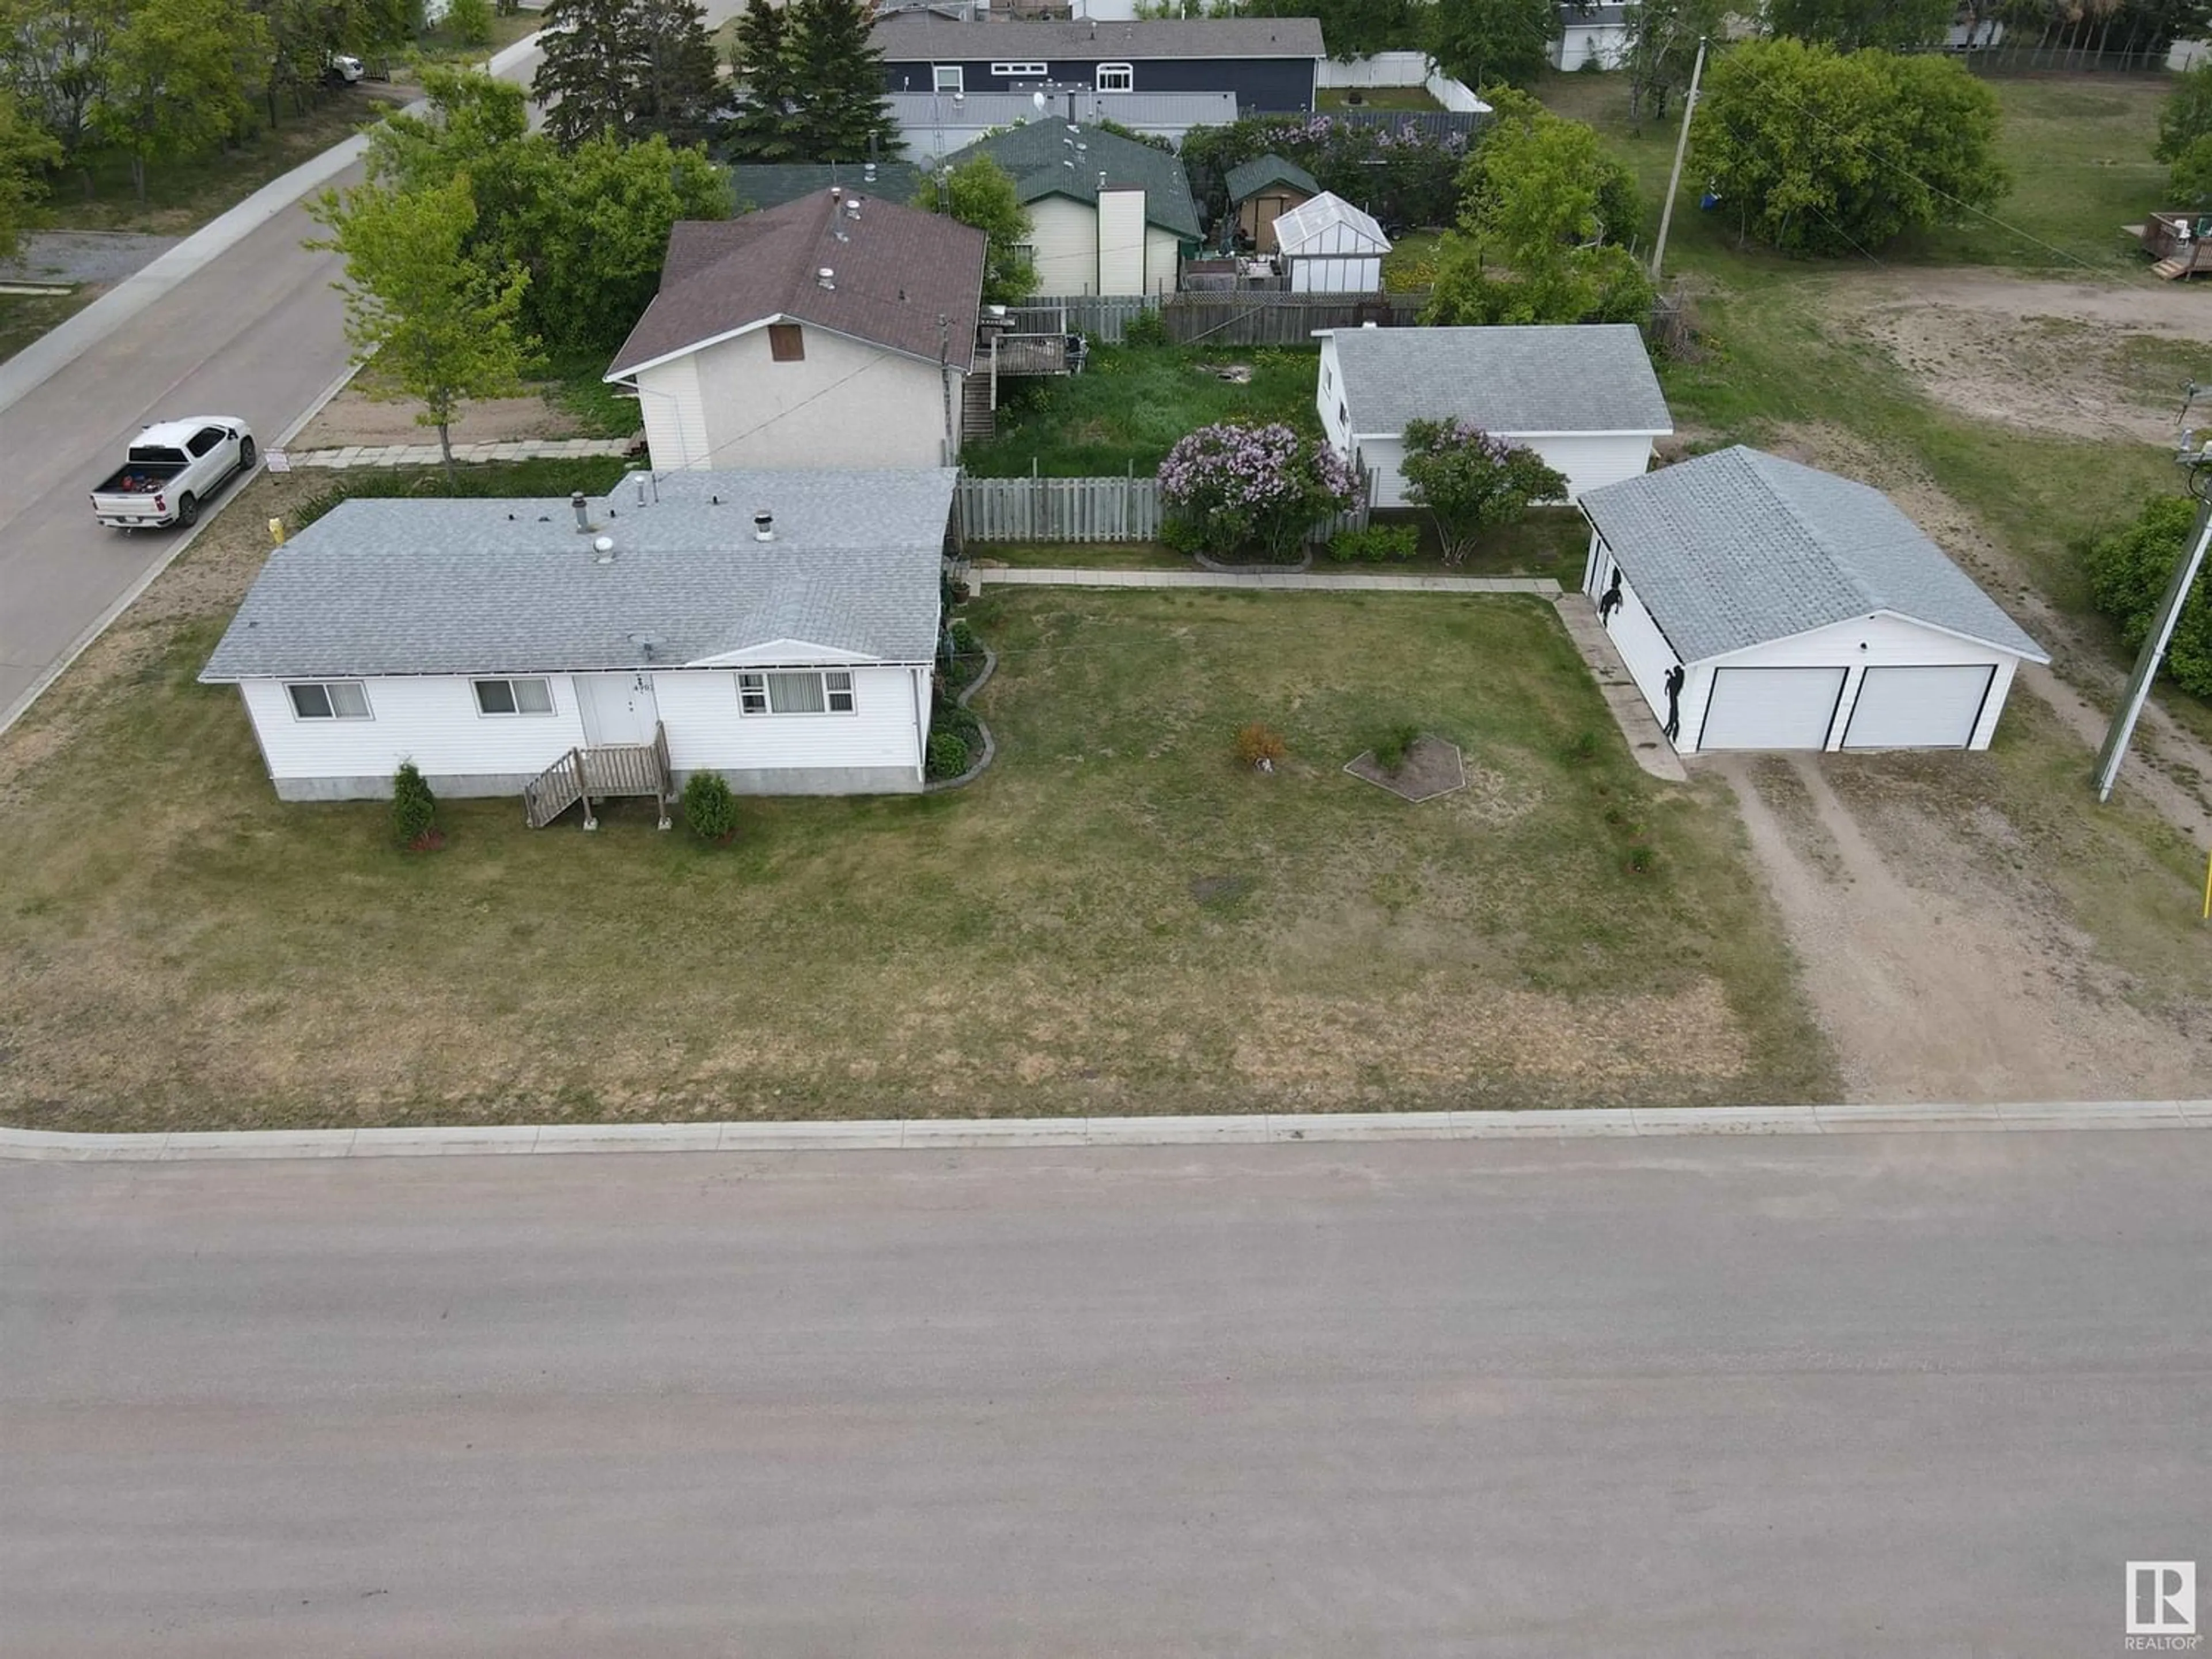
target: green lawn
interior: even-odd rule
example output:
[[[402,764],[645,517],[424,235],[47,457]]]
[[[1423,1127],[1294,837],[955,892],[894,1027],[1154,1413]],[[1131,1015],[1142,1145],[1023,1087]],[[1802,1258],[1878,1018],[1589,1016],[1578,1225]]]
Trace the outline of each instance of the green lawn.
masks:
[[[96,298],[96,291],[88,287],[64,295],[0,295],[0,362],[4,362]]]
[[[1359,88],[1323,88],[1317,91],[1316,100],[1316,109],[1362,108],[1392,111],[1437,111],[1443,108],[1424,87],[1391,87]]]
[[[1520,523],[1493,527],[1462,563],[1445,566],[1432,526],[1423,514],[1385,512],[1375,515],[1375,523],[1412,526],[1419,540],[1414,557],[1373,563],[1339,562],[1316,551],[1312,568],[1316,573],[1551,576],[1570,590],[1578,585],[1589,532],[1579,513],[1571,509],[1539,509]],[[1021,568],[1192,569],[1192,559],[1158,543],[1006,544],[972,542],[967,550],[973,561]]]
[[[1929,235],[1874,251],[1883,262],[1967,264],[2109,270],[2139,268],[2142,261],[2120,235],[2120,227],[2161,204],[2165,168],[2150,159],[2160,104],[2171,84],[2167,76],[2083,76],[1990,79],[2003,112],[1998,153],[2013,176],[2013,190],[1993,210],[1998,224],[1970,211]],[[1628,121],[1624,74],[1551,76],[1538,90],[1548,107],[1595,125],[1638,176],[1648,210],[1640,238],[1646,247],[1656,230],[1678,130],[1679,104],[1665,123],[1646,121],[1639,132]],[[1698,181],[1686,174],[1670,237],[1669,269],[1718,274],[1789,263],[1753,250],[1739,250],[1723,216],[1698,210]]]
[[[1320,431],[1314,404],[1318,352],[1279,347],[1158,348],[1102,348],[1082,375],[1026,380],[1003,392],[995,439],[963,447],[963,464],[976,476],[1100,476],[1153,472],[1178,439],[1196,427],[1231,418],[1287,422],[1308,432]],[[1249,384],[1234,384],[1208,371],[1221,365],[1249,365],[1254,372]]]
[[[271,180],[381,118],[400,95],[380,83],[364,82],[349,89],[325,94],[306,115],[285,110],[281,124],[234,148],[149,167],[147,202],[142,206],[133,193],[128,157],[114,151],[88,152],[79,166],[61,173],[42,212],[46,226],[64,229],[127,231],[180,235],[198,228]]]
[[[1383,262],[1383,282],[1386,290],[1395,292],[1427,289],[1434,284],[1436,259],[1445,233],[1440,229],[1408,231],[1395,239]]]
[[[524,830],[515,800],[447,804],[447,848],[428,857],[393,851],[379,805],[286,805],[273,799],[236,694],[193,681],[295,479],[263,479],[0,748],[11,874],[0,904],[0,1003],[9,1010],[0,1118],[79,1128],[805,1115],[1131,1112],[1799,1100],[1832,1096],[1836,1081],[1723,799],[1650,781],[1632,764],[1549,607],[1528,599],[1049,591],[989,594],[969,609],[1001,665],[979,702],[1001,757],[980,784],[951,795],[868,800],[748,799],[733,848],[653,830],[649,810],[610,809],[600,833]],[[1474,787],[1417,807],[1343,774],[1342,763],[1401,720],[1464,744]],[[1231,736],[1255,719],[1284,732],[1291,757],[1273,777],[1238,768]]]

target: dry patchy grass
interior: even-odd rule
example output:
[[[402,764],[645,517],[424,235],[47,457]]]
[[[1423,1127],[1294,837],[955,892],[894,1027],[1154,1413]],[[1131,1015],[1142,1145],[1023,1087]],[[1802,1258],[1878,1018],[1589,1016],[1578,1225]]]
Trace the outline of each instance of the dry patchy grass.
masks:
[[[974,610],[1002,665],[982,702],[1002,758],[980,785],[949,796],[861,800],[747,799],[738,842],[722,851],[652,829],[649,810],[611,810],[600,834],[525,830],[513,800],[449,804],[447,850],[427,858],[394,852],[377,805],[283,805],[272,799],[236,694],[192,679],[261,555],[259,527],[301,481],[262,478],[0,750],[13,844],[0,939],[0,1115],[17,1122],[82,1128],[711,1117],[1305,1109],[1803,1099],[1828,1094],[1834,1075],[1723,799],[1646,781],[1609,734],[1595,760],[1565,758],[1604,712],[1549,608],[1522,599],[1070,592],[993,594]],[[1462,744],[1479,787],[1412,807],[1340,773],[1366,730],[1401,718]],[[1253,718],[1284,731],[1291,756],[1272,778],[1237,769],[1230,736]],[[1656,849],[1656,869],[1631,873],[1635,846]]]

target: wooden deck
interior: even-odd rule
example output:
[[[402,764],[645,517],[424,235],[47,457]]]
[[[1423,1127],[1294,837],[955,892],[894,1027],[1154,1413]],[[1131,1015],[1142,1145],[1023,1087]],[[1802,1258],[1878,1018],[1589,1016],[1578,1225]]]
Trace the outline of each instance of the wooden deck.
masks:
[[[2179,211],[2153,212],[2143,223],[2123,227],[2125,233],[2135,237],[2154,258],[2154,274],[2168,281],[2212,270],[2212,252],[2208,252],[2208,245],[2212,245],[2212,215],[2195,215]]]
[[[616,797],[653,796],[659,809],[659,829],[671,828],[670,809],[672,799],[672,774],[663,726],[657,723],[651,744],[594,746],[574,748],[525,787],[526,822],[532,829],[544,828],[580,801],[584,808],[583,828],[589,831],[599,827],[593,802]]]

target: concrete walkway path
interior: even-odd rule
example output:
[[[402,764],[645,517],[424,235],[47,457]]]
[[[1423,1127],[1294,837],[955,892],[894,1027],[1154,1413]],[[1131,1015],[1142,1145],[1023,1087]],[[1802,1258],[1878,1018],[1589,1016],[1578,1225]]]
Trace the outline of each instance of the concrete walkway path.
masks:
[[[970,565],[968,580],[970,592],[980,593],[987,587],[1006,586],[1117,587],[1147,589],[1193,588],[1339,592],[1433,592],[1464,594],[1523,593],[1556,599],[1562,592],[1557,581],[1546,578],[1294,572],[1236,573],[1153,568],[1008,568]]]
[[[454,460],[465,463],[590,456],[623,456],[629,451],[634,440],[577,438],[456,443],[453,447]],[[291,469],[349,470],[358,468],[435,465],[441,462],[441,448],[435,443],[422,445],[362,446],[283,452]]]
[[[1636,762],[1650,775],[1672,782],[1687,782],[1686,767],[1664,735],[1659,721],[1635,684],[1618,649],[1586,594],[1562,594],[1555,602],[1564,624],[1591,672]]]

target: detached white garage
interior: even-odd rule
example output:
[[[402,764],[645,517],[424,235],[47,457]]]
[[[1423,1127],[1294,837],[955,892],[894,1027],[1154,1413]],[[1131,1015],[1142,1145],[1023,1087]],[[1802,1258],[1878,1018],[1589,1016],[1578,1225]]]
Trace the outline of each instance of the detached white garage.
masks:
[[[1404,428],[1414,419],[1459,420],[1534,451],[1567,479],[1571,502],[1589,489],[1644,473],[1656,439],[1672,433],[1672,420],[1639,331],[1631,325],[1583,325],[1323,330],[1316,403],[1325,432],[1340,453],[1376,475],[1373,506],[1388,509],[1408,507],[1401,471]]]
[[[1737,750],[1982,749],[1989,745],[2019,662],[2048,663],[2049,656],[1886,496],[1871,488],[1748,447],[1737,447],[1586,493],[1580,504],[1594,531],[1584,584],[1643,694],[1681,752]]]

